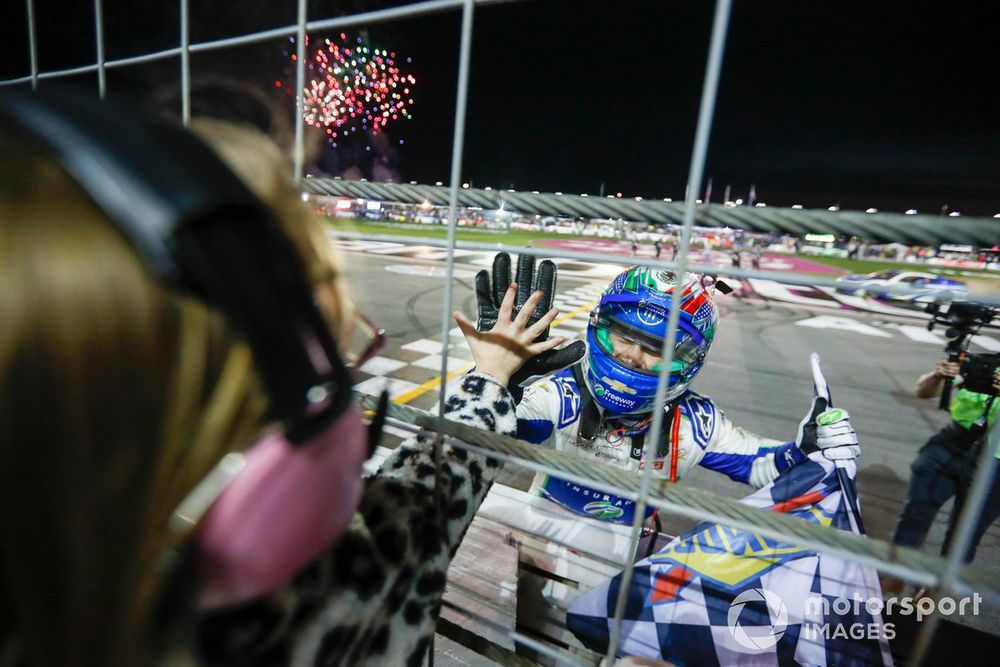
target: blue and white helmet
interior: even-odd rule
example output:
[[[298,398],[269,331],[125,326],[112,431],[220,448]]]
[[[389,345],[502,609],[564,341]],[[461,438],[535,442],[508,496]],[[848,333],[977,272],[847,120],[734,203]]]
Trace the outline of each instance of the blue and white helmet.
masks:
[[[660,367],[657,363],[652,369],[636,368],[615,357],[612,335],[638,345],[644,350],[661,356],[670,310],[679,303],[680,311],[666,398],[668,402],[680,396],[688,387],[700,369],[713,341],[719,316],[717,306],[700,280],[692,274],[687,274],[679,281],[675,272],[641,267],[632,267],[616,277],[602,295],[597,307],[592,313],[587,332],[588,353],[584,360],[585,380],[596,402],[611,412],[630,415],[652,412]]]

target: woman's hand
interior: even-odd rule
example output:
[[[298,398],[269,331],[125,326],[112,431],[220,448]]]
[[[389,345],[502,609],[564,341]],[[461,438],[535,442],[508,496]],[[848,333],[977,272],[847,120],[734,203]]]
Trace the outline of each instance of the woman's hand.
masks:
[[[483,332],[477,331],[475,324],[458,311],[452,314],[468,343],[478,371],[489,375],[506,385],[512,376],[528,359],[559,346],[565,341],[565,337],[559,336],[536,343],[531,342],[546,330],[559,312],[554,307],[533,325],[527,326],[532,313],[544,295],[541,290],[534,292],[525,303],[516,317],[512,317],[518,283],[510,283],[500,306],[497,324],[489,331]]]

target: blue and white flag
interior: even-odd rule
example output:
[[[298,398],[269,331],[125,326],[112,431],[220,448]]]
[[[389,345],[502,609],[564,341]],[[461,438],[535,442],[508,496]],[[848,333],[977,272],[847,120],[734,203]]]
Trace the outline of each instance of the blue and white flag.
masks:
[[[683,533],[658,553],[637,563],[628,592],[618,654],[668,660],[678,665],[892,665],[887,640],[893,637],[892,627],[881,622],[882,594],[874,569],[754,534],[705,522]],[[834,464],[818,453],[740,502],[777,511],[833,529],[857,531],[844,497],[854,497],[855,462],[842,462],[840,477]],[[622,574],[574,599],[567,612],[567,626],[585,646],[601,653],[607,651]],[[841,484],[851,485],[846,495]]]

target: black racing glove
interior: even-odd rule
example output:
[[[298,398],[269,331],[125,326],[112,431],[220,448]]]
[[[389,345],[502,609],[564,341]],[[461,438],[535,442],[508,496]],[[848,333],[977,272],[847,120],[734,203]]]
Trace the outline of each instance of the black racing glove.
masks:
[[[513,317],[517,316],[528,299],[535,291],[542,290],[543,297],[529,319],[529,326],[537,321],[552,308],[556,285],[556,265],[550,260],[542,260],[536,269],[534,256],[521,254],[518,258],[516,273],[517,291],[514,307]],[[500,304],[511,283],[510,256],[505,252],[499,252],[493,260],[492,282],[486,269],[477,273],[475,280],[478,309],[477,330],[483,332],[492,330],[498,320]],[[587,349],[584,341],[576,341],[561,348],[547,351],[529,359],[512,377],[508,386],[516,402],[520,401],[523,391],[520,385],[530,377],[546,375],[571,365],[582,358]],[[547,329],[533,342],[540,342],[549,338]]]

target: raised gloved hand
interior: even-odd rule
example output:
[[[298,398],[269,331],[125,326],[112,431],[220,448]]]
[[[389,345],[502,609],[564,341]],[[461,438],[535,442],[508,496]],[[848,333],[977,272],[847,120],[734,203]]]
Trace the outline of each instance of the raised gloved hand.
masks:
[[[533,292],[540,290],[543,295],[530,317],[529,326],[536,322],[551,309],[554,299],[556,284],[556,266],[551,260],[544,260],[538,264],[536,272],[535,257],[521,254],[518,258],[516,273],[517,292],[514,307],[513,318],[519,313]],[[479,332],[490,331],[496,325],[504,295],[511,283],[510,256],[505,252],[499,252],[493,260],[492,282],[487,270],[481,270],[476,276],[475,281],[478,312],[476,327]],[[516,402],[521,398],[520,384],[531,377],[545,375],[562,369],[581,359],[587,350],[584,341],[576,341],[562,348],[549,350],[530,358],[511,378],[509,386]],[[548,327],[533,342],[542,342],[548,338]]]
[[[816,396],[813,400],[810,411],[800,423],[795,443],[807,455],[817,451],[822,451],[825,458],[829,460],[843,460],[856,459],[860,454],[857,435],[852,426],[847,411],[840,408],[828,408],[826,398]]]

